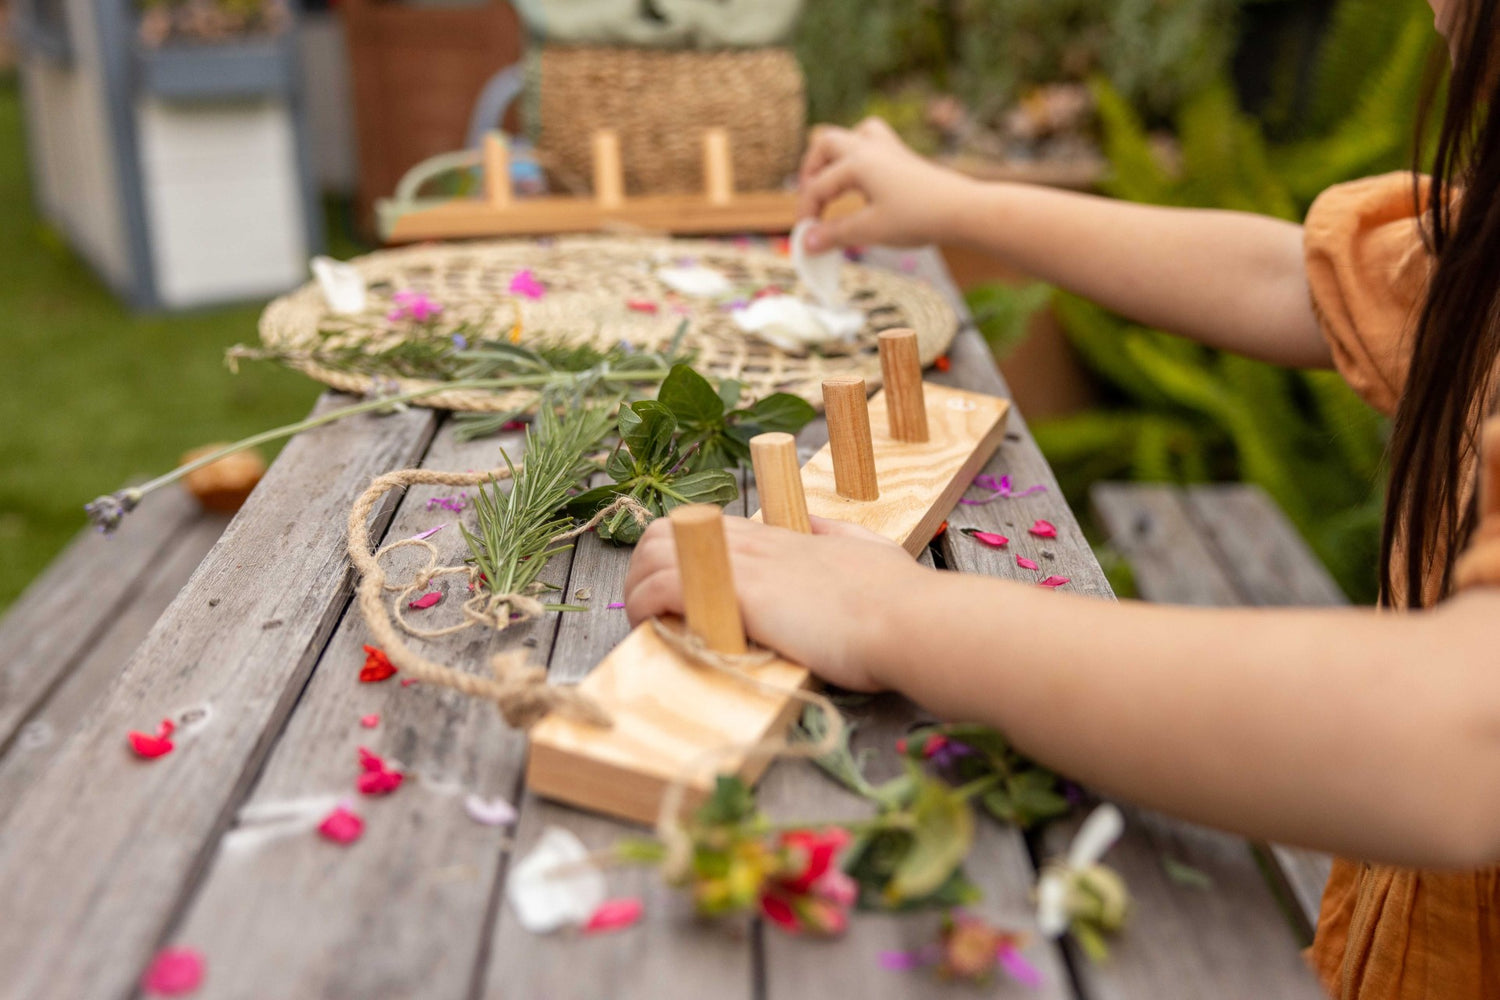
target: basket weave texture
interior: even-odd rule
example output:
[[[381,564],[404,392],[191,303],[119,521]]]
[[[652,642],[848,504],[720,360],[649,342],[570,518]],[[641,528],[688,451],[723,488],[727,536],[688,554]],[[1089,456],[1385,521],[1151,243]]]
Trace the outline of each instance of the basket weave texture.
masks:
[[[538,149],[545,164],[564,188],[582,192],[591,188],[594,131],[607,128],[618,132],[627,194],[697,193],[703,191],[702,132],[709,126],[728,129],[737,189],[744,191],[779,190],[797,168],[805,126],[804,78],[794,54],[783,48],[707,51],[672,51],[594,46],[546,46],[541,50],[536,111],[539,122]]]
[[[770,288],[802,293],[789,259],[768,249],[729,242],[656,238],[580,237],[545,241],[512,240],[424,245],[380,251],[353,260],[370,289],[367,311],[355,317],[332,314],[315,282],[271,302],[260,318],[260,337],[265,348],[290,353],[337,345],[340,330],[358,333],[378,349],[403,338],[406,325],[385,319],[393,294],[403,290],[422,291],[443,305],[443,324],[470,323],[490,340],[508,336],[519,322],[519,342],[592,343],[603,349],[623,340],[646,351],[667,345],[686,319],[683,345],[694,352],[693,368],[715,379],[739,379],[754,399],[780,390],[797,394],[821,409],[821,380],[832,375],[860,375],[872,389],[881,382],[877,333],[906,326],[917,331],[921,361],[926,366],[946,351],[957,330],[957,314],[937,290],[916,278],[846,262],[841,277],[844,292],[867,317],[863,330],[837,353],[790,354],[746,334],[734,324],[728,302],[677,296],[656,275],[656,268],[693,263],[723,272],[742,300]],[[490,392],[461,389],[421,398],[420,405],[453,410],[501,412],[528,409],[537,401],[534,390]],[[329,368],[304,359],[287,362],[319,381],[346,392],[368,393],[376,378]],[[539,300],[509,294],[510,282],[520,270],[529,270],[547,289]],[[404,391],[426,388],[429,381],[396,379]]]

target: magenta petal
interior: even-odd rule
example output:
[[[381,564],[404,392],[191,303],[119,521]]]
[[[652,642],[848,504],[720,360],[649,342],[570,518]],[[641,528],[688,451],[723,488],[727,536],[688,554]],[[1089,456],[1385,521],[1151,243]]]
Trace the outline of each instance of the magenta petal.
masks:
[[[1002,548],[1008,545],[1009,539],[1005,536],[991,532],[982,531],[975,529],[961,529],[962,533],[989,547],[996,548]]]
[[[1057,576],[1050,576],[1038,585],[1042,587],[1055,589],[1069,583],[1070,579],[1065,577]]]
[[[140,987],[146,994],[156,996],[178,996],[196,990],[204,978],[204,960],[200,953],[190,948],[165,948],[156,955],[142,977]]]
[[[1017,564],[1020,568],[1034,571],[1039,569],[1039,565],[1034,561],[1028,558],[1021,556],[1017,556],[1016,559]]]
[[[1043,978],[1039,970],[1023,957],[1015,947],[1005,943],[997,951],[998,961],[1010,977],[1019,983],[1031,989],[1039,989],[1043,983]]]
[[[625,608],[624,602],[613,602],[607,605],[607,609],[616,610]]]
[[[424,540],[434,535],[446,527],[446,522],[411,536],[411,540]]]
[[[525,269],[518,272],[512,279],[509,285],[509,292],[533,300],[542,298],[546,292],[545,286],[538,280],[530,269]]]
[[[1051,539],[1057,537],[1057,529],[1053,524],[1045,520],[1038,519],[1030,529],[1030,533],[1037,537]]]
[[[934,944],[910,951],[882,951],[879,956],[879,962],[882,968],[891,971],[908,971],[937,963],[941,958],[941,949]]]
[[[590,934],[609,932],[630,927],[639,921],[643,912],[643,903],[639,898],[631,897],[604,901],[592,914],[583,928],[584,932]]]
[[[412,609],[419,609],[419,610],[431,608],[442,600],[442,593],[437,591],[432,591],[410,602],[408,606]]]

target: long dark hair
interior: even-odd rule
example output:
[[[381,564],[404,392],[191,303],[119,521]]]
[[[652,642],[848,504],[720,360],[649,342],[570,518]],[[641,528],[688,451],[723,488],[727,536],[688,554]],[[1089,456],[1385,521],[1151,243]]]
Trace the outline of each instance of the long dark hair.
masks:
[[[1453,29],[1454,55],[1446,105],[1432,165],[1424,232],[1436,263],[1415,337],[1408,378],[1394,421],[1389,449],[1390,476],[1382,535],[1381,603],[1390,607],[1403,592],[1410,607],[1421,607],[1439,600],[1451,590],[1453,565],[1475,528],[1477,506],[1462,503],[1464,471],[1477,452],[1479,425],[1500,348],[1500,90],[1496,65],[1498,0],[1466,0]],[[1433,574],[1441,583],[1435,594],[1425,584]]]

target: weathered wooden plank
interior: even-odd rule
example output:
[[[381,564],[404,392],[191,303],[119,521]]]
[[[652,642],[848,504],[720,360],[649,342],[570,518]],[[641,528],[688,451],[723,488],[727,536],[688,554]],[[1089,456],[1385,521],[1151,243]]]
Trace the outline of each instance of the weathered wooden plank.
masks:
[[[1157,603],[1202,606],[1235,606],[1241,603],[1239,593],[1220,565],[1219,559],[1185,509],[1180,488],[1168,485],[1132,485],[1104,483],[1095,485],[1091,492],[1092,503],[1114,546],[1130,564],[1141,598]]]
[[[198,507],[191,497],[176,489],[150,496],[126,520],[124,529],[108,538],[91,531],[81,533],[22,594],[0,621],[0,648],[8,651],[0,664],[0,750],[7,746],[19,727],[78,664],[131,601],[142,580],[168,543],[198,516]]]
[[[289,444],[254,495],[132,658],[96,713],[30,788],[0,829],[0,884],[7,886],[8,908],[24,931],[0,937],[0,996],[85,998],[125,996],[162,938],[290,712],[317,657],[347,604],[351,580],[343,545],[346,511],[372,476],[416,461],[428,443],[437,419],[426,410],[383,417],[357,417],[299,436]],[[183,705],[211,704],[215,723],[180,739],[176,752],[154,761],[136,760],[125,747],[126,730],[147,727]],[[332,395],[318,405],[323,410],[348,401]]]
[[[641,925],[626,931],[581,941],[565,933],[542,938],[523,929],[506,903],[501,905],[483,978],[483,996],[491,1000],[541,996],[554,1000],[666,1000],[678,997],[750,998],[753,994],[751,938],[730,928],[692,919],[689,905],[680,892],[663,885],[655,870],[608,871],[610,896],[641,895],[646,909]],[[579,541],[568,589],[571,597],[586,588],[589,610],[562,617],[548,673],[553,683],[577,683],[631,632],[624,611],[607,607],[623,599],[623,584],[632,549],[607,544],[591,533]],[[624,836],[640,836],[640,829],[538,798],[528,791],[522,796],[515,854],[523,857],[546,827],[563,826],[576,834],[592,849],[600,851]]]
[[[1092,1000],[1196,1000],[1207,997],[1223,1000],[1318,998],[1323,996],[1259,870],[1249,845],[1241,838],[1172,820],[1150,811],[1125,806],[1126,834],[1103,860],[1122,875],[1132,896],[1132,909],[1123,933],[1111,942],[1108,962],[1092,963],[1069,943],[1082,994]],[[1043,839],[1050,856],[1064,854],[1080,820],[1050,826]],[[1173,862],[1208,877],[1208,887],[1168,872]]]
[[[344,616],[233,827],[228,831],[174,939],[204,951],[213,972],[200,992],[204,998],[323,997],[362,998],[467,997],[482,949],[508,831],[478,824],[464,812],[466,794],[516,799],[526,738],[507,727],[493,705],[438,687],[356,683],[370,634],[358,612]],[[475,672],[487,672],[489,656],[502,649],[535,648],[533,659],[544,661],[556,630],[556,613],[500,633],[478,628],[440,639],[411,641],[426,655]],[[347,850],[319,838],[306,822],[277,837],[253,819],[283,812],[287,803],[348,798],[366,823],[363,839]],[[446,565],[458,565],[469,554],[457,523],[473,524],[473,515],[426,509],[428,499],[457,492],[447,487],[417,486],[406,494],[386,536],[401,539],[443,523],[448,526],[429,539]],[[519,458],[520,436],[456,444],[450,423],[440,432],[422,463],[427,469],[464,470],[495,466],[502,445]],[[396,763],[408,778],[394,794],[377,798],[356,795],[357,749],[362,745]],[[461,576],[447,576],[434,585],[447,595],[433,610],[406,612],[411,621],[431,627],[458,621],[457,607],[468,595]],[[394,581],[406,579],[425,554],[413,548],[385,557]],[[554,558],[543,578],[565,585],[571,553]],[[379,713],[379,725],[367,730],[358,721],[367,713]]]
[[[1130,562],[1141,597],[1155,602],[1208,606],[1259,604],[1340,603],[1337,588],[1268,498],[1255,487],[1197,487],[1187,493],[1170,486],[1099,484],[1092,492],[1094,504],[1114,543]],[[1317,924],[1322,894],[1332,863],[1327,854],[1273,843],[1265,847],[1270,873],[1295,906],[1292,914],[1303,937],[1309,939]]]
[[[27,720],[6,754],[0,758],[0,822],[11,811],[25,789],[55,753],[97,707],[133,651],[138,647],[226,528],[229,517],[198,513],[183,522],[177,534],[166,540],[157,554],[157,559],[137,581],[102,635],[97,636],[78,664]]]
[[[1247,484],[1216,484],[1190,487],[1185,494],[1186,509],[1220,557],[1220,563],[1240,594],[1240,603],[1265,606],[1339,606],[1348,604],[1346,596],[1279,508],[1259,487]]]

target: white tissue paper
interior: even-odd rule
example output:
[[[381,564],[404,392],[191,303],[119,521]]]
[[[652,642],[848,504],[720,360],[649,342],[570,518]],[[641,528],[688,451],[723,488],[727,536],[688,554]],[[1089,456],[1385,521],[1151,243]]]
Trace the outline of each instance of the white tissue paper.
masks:
[[[714,269],[702,266],[660,267],[656,272],[656,277],[673,290],[687,296],[702,298],[719,298],[729,295],[733,290],[733,286],[724,274]]]
[[[799,279],[820,305],[830,309],[842,309],[849,305],[840,288],[840,275],[843,264],[843,253],[836,249],[817,254],[810,254],[805,250],[804,243],[807,233],[816,223],[815,219],[805,218],[797,223],[792,232],[790,240],[792,260]]]
[[[364,279],[356,267],[325,256],[316,256],[311,261],[311,270],[330,309],[337,314],[356,314],[364,311],[366,307],[366,287]]]

